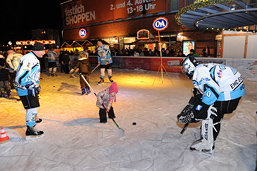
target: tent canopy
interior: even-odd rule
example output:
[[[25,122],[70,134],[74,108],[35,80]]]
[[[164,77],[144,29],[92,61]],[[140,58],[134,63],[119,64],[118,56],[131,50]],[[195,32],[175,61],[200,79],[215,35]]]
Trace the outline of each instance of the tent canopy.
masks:
[[[242,0],[209,0],[205,2],[195,3],[190,5],[183,8],[176,14],[175,18],[178,23],[179,24],[189,28],[197,28],[201,29],[208,28],[231,28],[244,26],[253,25],[257,23],[257,3],[247,3]]]

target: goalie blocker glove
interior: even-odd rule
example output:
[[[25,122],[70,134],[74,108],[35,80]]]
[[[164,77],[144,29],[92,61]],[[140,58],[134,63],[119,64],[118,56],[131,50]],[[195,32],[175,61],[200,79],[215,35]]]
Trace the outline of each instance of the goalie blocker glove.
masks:
[[[177,118],[179,122],[184,124],[187,123],[194,123],[199,122],[199,121],[207,118],[207,112],[210,106],[211,105],[207,105],[200,100],[202,100],[199,95],[200,94],[195,94],[195,91],[193,90],[195,96],[190,99],[188,104],[177,117]]]

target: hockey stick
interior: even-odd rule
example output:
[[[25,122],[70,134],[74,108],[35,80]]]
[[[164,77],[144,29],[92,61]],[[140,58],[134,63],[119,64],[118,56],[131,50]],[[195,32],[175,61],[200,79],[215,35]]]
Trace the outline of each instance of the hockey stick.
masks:
[[[98,65],[90,72],[92,73],[100,66]]]
[[[190,123],[186,123],[182,129],[180,133],[181,134],[183,134],[189,124]]]
[[[82,78],[89,87],[96,97],[97,97],[97,95],[94,91],[90,85],[81,73],[80,74]],[[119,126],[115,120],[113,119],[115,118],[111,118],[115,124],[119,129],[120,130],[121,130],[124,135],[125,133],[125,131],[121,128]],[[102,105],[106,111],[107,113],[107,111],[106,107],[102,104]]]

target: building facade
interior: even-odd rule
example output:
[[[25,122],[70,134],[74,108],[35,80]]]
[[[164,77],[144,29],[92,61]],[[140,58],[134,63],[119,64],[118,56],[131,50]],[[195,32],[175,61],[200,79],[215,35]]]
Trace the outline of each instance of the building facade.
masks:
[[[160,32],[161,42],[163,43],[162,47],[166,49],[173,49],[176,53],[181,50],[186,54],[188,54],[186,45],[191,44],[190,48],[195,49],[196,53],[203,55],[203,49],[206,49],[209,56],[217,56],[217,42],[215,38],[218,32],[210,31],[200,31],[196,29],[192,29],[184,28],[176,23],[175,18],[176,13],[182,8],[195,2],[192,0],[104,0],[106,1],[98,0],[74,0],[61,3],[63,28],[63,41],[69,42],[96,39],[101,38],[111,45],[110,47],[118,50],[137,48],[143,48],[153,49],[158,46],[158,44],[150,41],[143,43],[139,43],[137,39],[137,32],[142,29],[149,30],[154,39],[158,38],[158,32],[153,27],[153,21],[159,17],[164,17],[168,19],[169,24],[167,28]]]

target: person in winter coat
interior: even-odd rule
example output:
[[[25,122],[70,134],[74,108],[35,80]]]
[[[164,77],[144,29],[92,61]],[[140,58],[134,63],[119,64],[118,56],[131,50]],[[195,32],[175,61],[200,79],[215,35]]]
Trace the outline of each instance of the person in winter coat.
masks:
[[[79,68],[79,72],[83,75],[88,82],[89,82],[89,75],[91,72],[91,65],[88,58],[87,58],[86,54],[82,53],[79,59],[78,58],[78,62],[73,68],[72,70],[71,68],[70,74],[71,74],[78,68]],[[80,82],[82,93],[82,95],[86,94],[87,96],[90,92],[90,90],[88,86],[84,81],[81,76],[80,78]]]
[[[9,86],[9,82],[8,73],[9,71],[7,67],[6,69],[6,65],[4,56],[0,55],[0,97],[5,97],[5,92],[8,98],[10,94]]]
[[[64,72],[67,74],[69,74],[70,70],[69,72],[70,60],[69,55],[65,52],[63,56],[62,57],[62,64],[64,67]]]
[[[108,114],[108,116],[111,120],[111,118],[115,118],[114,110],[113,109],[112,105],[113,101],[116,102],[116,95],[118,92],[118,87],[116,82],[113,82],[111,86],[103,91],[99,92],[96,96],[97,96],[97,99],[96,106],[100,108],[99,109],[100,123],[105,123],[107,122],[106,111]]]
[[[57,76],[57,66],[56,62],[57,54],[53,49],[52,46],[48,52],[47,51],[48,60],[49,76]]]

